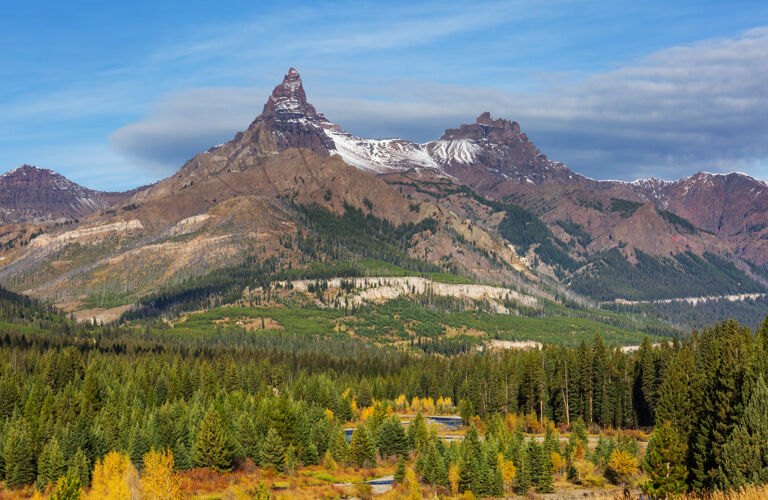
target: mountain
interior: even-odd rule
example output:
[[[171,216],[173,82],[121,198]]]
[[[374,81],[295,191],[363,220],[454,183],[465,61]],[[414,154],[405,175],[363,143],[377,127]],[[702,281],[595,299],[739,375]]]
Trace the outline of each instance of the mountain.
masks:
[[[92,190],[79,185],[50,170],[38,168],[30,165],[23,165],[0,176],[0,216],[3,223],[42,222],[60,221],[77,218],[107,208],[125,196],[120,193],[108,193]]]
[[[420,144],[402,139],[368,139],[355,136],[329,121],[308,102],[299,73],[292,67],[279,85],[275,87],[262,112],[244,132],[237,134],[233,141],[197,156],[181,169],[178,179],[194,179],[202,161],[208,165],[203,174],[238,168],[238,162],[249,155],[272,154],[291,148],[306,148],[325,156],[338,155],[348,164],[377,175],[389,175],[412,171],[428,176],[449,179],[495,199],[516,200],[535,212],[558,232],[563,223],[580,225],[593,243],[579,249],[592,254],[620,245],[625,255],[635,263],[634,248],[657,256],[669,256],[683,252],[727,254],[762,265],[768,264],[768,252],[763,252],[766,239],[757,244],[744,231],[759,229],[759,220],[768,220],[768,190],[763,190],[764,183],[739,174],[730,175],[744,182],[732,182],[714,192],[712,187],[723,183],[710,181],[721,177],[702,173],[673,183],[653,179],[631,183],[591,180],[574,172],[561,163],[549,160],[529,139],[516,122],[492,118],[489,112],[482,113],[475,123],[447,130],[439,140]],[[621,199],[636,203],[653,203],[654,209],[629,214],[610,210],[610,206],[621,204]],[[759,206],[748,214],[741,209],[745,201],[760,198]],[[716,221],[722,220],[733,230],[727,235]],[[607,210],[589,210],[601,207]]]
[[[37,203],[21,221],[37,220],[38,224],[24,232],[13,224],[4,224],[0,233],[0,283],[86,316],[115,317],[138,303],[169,304],[215,296],[234,300],[268,276],[330,276],[342,263],[365,275],[396,267],[399,273],[449,273],[453,279],[505,285],[517,298],[503,306],[559,303],[593,305],[598,301],[668,299],[678,297],[766,292],[768,192],[764,183],[740,174],[716,175],[702,173],[672,183],[653,179],[629,183],[591,180],[544,156],[516,123],[481,113],[475,123],[446,130],[440,139],[422,144],[402,139],[368,139],[355,136],[330,121],[308,102],[299,73],[292,68],[272,93],[260,114],[230,141],[195,155],[171,177],[127,193],[101,193],[82,188],[51,172],[28,167],[6,174],[10,199],[0,204],[9,214],[25,201]],[[58,216],[69,219],[66,225],[52,223]]]
[[[555,180],[565,180],[577,176],[561,164],[549,161],[521,131],[518,123],[504,120],[494,120],[489,113],[483,113],[475,124],[462,126],[458,129],[450,129],[438,140],[420,144],[403,139],[369,139],[355,136],[329,121],[308,102],[299,73],[291,67],[280,85],[276,86],[260,114],[245,132],[235,137],[235,141],[242,144],[241,149],[270,153],[292,148],[306,148],[323,155],[339,155],[346,163],[365,171],[380,174],[406,171],[411,169],[431,171],[438,175],[456,178],[469,185],[472,179],[496,177],[523,182],[539,183]]]
[[[549,160],[529,139],[517,122],[494,118],[487,112],[480,114],[475,123],[447,130],[439,140],[420,144],[402,139],[368,139],[355,136],[329,121],[308,102],[299,73],[292,67],[269,98],[263,110],[246,131],[235,137],[236,153],[227,152],[227,161],[219,168],[232,168],[232,158],[254,153],[272,154],[293,147],[309,149],[323,155],[338,155],[347,163],[367,172],[389,174],[413,170],[434,176],[448,178],[496,199],[517,199],[551,223],[562,220],[588,225],[585,229],[596,243],[585,250],[592,253],[623,242],[630,257],[634,248],[658,255],[669,255],[686,251],[724,253],[731,252],[738,257],[762,265],[768,264],[768,252],[763,252],[766,239],[756,242],[748,233],[761,233],[760,221],[768,221],[768,191],[764,183],[740,174],[721,176],[702,173],[674,182],[652,179],[628,183],[592,180],[574,172],[561,163]],[[628,225],[623,217],[606,217],[585,213],[585,203],[611,207],[614,199],[653,204],[656,210],[643,210]],[[712,232],[725,239],[727,245],[712,239],[702,231]],[[670,213],[686,221],[672,220]],[[182,169],[182,179],[190,175]]]

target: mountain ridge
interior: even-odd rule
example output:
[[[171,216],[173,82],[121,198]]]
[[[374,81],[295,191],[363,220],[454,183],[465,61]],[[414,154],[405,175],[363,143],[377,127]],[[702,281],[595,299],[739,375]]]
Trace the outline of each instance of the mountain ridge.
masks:
[[[120,194],[61,228],[51,222],[19,228],[8,224],[2,237],[0,280],[16,291],[24,291],[74,310],[92,310],[93,304],[123,306],[164,287],[250,261],[297,268],[338,259],[374,258],[419,269],[450,272],[482,282],[502,283],[543,300],[578,300],[649,299],[632,286],[635,273],[648,283],[669,283],[668,288],[654,287],[652,298],[668,298],[684,292],[675,288],[674,279],[701,295],[759,292],[764,288],[768,226],[768,189],[765,184],[742,174],[713,175],[701,173],[675,181],[652,179],[629,182],[591,180],[548,158],[533,144],[518,123],[482,113],[474,123],[447,130],[438,140],[420,144],[402,139],[367,139],[354,136],[327,119],[308,102],[299,73],[291,67],[251,124],[229,141],[195,155],[172,176],[145,187]]]

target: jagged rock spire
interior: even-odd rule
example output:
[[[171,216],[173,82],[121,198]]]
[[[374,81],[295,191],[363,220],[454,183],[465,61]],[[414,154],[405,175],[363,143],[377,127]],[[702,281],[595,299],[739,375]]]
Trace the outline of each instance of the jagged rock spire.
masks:
[[[262,115],[282,116],[291,117],[304,117],[326,119],[323,115],[316,112],[315,108],[311,104],[307,102],[306,96],[300,75],[296,69],[291,67],[281,83],[275,87],[263,110]]]

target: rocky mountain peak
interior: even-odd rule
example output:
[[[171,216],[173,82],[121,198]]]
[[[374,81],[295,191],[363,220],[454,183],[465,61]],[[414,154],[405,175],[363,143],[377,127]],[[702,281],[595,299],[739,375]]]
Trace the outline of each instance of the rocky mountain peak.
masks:
[[[262,112],[262,116],[272,116],[290,119],[304,117],[325,120],[325,117],[321,114],[317,113],[314,107],[307,100],[300,74],[292,66],[280,84],[275,87]]]
[[[86,188],[51,170],[25,164],[0,176],[0,222],[42,222],[64,218],[75,218],[108,207],[113,199],[119,199],[121,195],[114,196],[110,193],[104,193]]]
[[[38,182],[44,180],[66,180],[64,177],[51,170],[39,168],[35,166],[27,164],[23,164],[23,165],[3,174],[0,178],[4,183],[13,182]]]
[[[515,121],[511,121],[503,119],[493,119],[489,111],[483,112],[477,119],[475,123],[506,131],[512,135],[516,135],[521,134],[520,125]]]
[[[520,125],[516,122],[503,119],[494,119],[489,112],[483,112],[476,120],[475,124],[466,124],[457,129],[447,129],[441,139],[444,140],[467,139],[471,139],[476,141],[485,140],[496,142],[528,142],[528,138],[526,134],[521,132]]]

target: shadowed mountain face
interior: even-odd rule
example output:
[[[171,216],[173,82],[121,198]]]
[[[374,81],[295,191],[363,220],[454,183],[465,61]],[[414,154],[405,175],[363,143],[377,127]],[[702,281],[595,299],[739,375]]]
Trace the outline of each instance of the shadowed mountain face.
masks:
[[[106,208],[124,196],[118,193],[105,193],[85,188],[48,169],[42,169],[28,165],[24,165],[0,176],[0,216],[5,223],[32,222],[46,222],[80,217]]]
[[[665,298],[689,294],[712,295],[763,291],[763,270],[768,261],[768,185],[741,174],[715,175],[702,173],[673,182],[651,179],[629,183],[589,179],[544,156],[516,123],[482,113],[474,123],[447,130],[440,139],[422,144],[402,139],[368,139],[354,136],[327,119],[308,102],[299,73],[291,68],[252,123],[230,141],[194,156],[169,178],[128,193],[102,193],[83,188],[50,171],[24,166],[0,177],[0,206],[6,223],[0,233],[0,282],[77,310],[93,303],[93,295],[115,295],[109,303],[129,304],[149,291],[247,261],[278,262],[283,266],[300,267],[315,261],[372,258],[459,273],[489,282],[510,283],[529,294],[553,299],[553,289],[574,291],[599,300]],[[50,223],[58,219],[71,221],[65,228]]]

